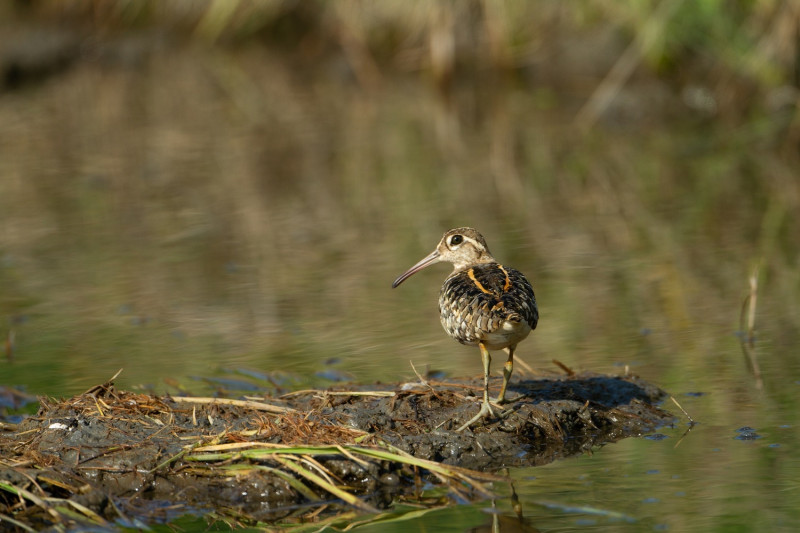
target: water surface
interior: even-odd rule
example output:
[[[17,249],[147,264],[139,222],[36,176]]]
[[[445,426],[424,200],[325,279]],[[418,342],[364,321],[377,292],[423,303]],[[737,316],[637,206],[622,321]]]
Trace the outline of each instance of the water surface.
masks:
[[[520,81],[456,84],[448,101],[422,79],[400,76],[370,93],[331,72],[299,75],[290,60],[255,47],[216,53],[191,47],[159,49],[135,67],[85,62],[45,84],[0,96],[0,312],[7,318],[2,333],[14,342],[1,363],[0,383],[55,397],[79,393],[123,370],[118,386],[169,391],[173,379],[191,390],[207,390],[193,376],[226,376],[231,369],[286,373],[289,384],[329,384],[327,369],[359,382],[414,380],[412,367],[473,376],[481,372],[478,350],[449,340],[439,326],[436,298],[448,267],[429,268],[392,291],[391,280],[433,249],[444,230],[466,224],[482,230],[496,258],[524,272],[534,285],[541,312],[540,326],[519,348],[518,355],[534,368],[556,369],[551,360],[600,373],[634,372],[668,390],[698,423],[689,433],[687,421],[673,403],[664,403],[681,421],[658,438],[628,439],[579,457],[512,473],[526,520],[541,531],[774,531],[800,528],[800,453],[798,449],[800,354],[797,349],[800,294],[797,160],[768,144],[775,130],[768,125],[731,131],[723,121],[666,118],[667,110],[654,106],[648,119],[625,121],[613,115],[587,132],[573,127],[578,94]],[[460,531],[489,521],[489,502],[432,512],[395,530]],[[760,389],[741,350],[741,309],[757,267],[756,354],[764,382]],[[508,498],[499,498],[495,511],[510,516]]]

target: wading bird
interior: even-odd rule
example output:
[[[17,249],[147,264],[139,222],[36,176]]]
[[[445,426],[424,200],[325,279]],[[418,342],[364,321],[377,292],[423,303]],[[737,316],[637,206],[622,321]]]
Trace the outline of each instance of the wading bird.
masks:
[[[455,269],[445,281],[440,292],[439,307],[442,326],[449,336],[463,344],[479,346],[484,370],[484,390],[482,406],[478,414],[460,427],[457,431],[462,431],[485,416],[495,416],[489,401],[489,390],[490,350],[503,350],[509,355],[503,370],[503,383],[496,403],[504,404],[507,385],[513,370],[513,357],[517,344],[526,338],[538,323],[538,312],[533,288],[522,273],[497,262],[491,254],[483,236],[473,228],[461,227],[446,232],[434,251],[397,278],[392,285],[394,289],[410,276],[426,267],[439,262],[451,262]]]

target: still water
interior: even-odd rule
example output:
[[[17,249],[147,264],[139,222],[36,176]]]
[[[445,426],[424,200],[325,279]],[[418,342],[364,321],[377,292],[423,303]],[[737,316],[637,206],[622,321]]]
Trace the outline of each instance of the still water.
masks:
[[[525,523],[542,531],[794,531],[800,521],[797,476],[800,472],[795,450],[798,444],[796,425],[757,415],[745,419],[761,421],[755,433],[702,421],[687,434],[687,425],[664,429],[654,436],[626,440],[595,450],[593,454],[564,460],[541,467],[511,471]],[[509,487],[498,487],[507,498],[471,507],[475,514],[449,509],[432,514],[419,521],[419,529],[398,527],[392,531],[414,530],[425,531],[434,525],[444,531],[464,531],[482,524],[489,525],[494,514],[503,516],[500,531],[534,531],[523,527],[513,513]],[[681,397],[681,404],[690,411],[705,413],[706,397]],[[368,531],[388,531],[377,527]]]
[[[435,301],[447,267],[430,268],[392,291],[394,277],[432,250],[445,229],[468,224],[483,232],[495,257],[525,273],[534,286],[542,315],[538,329],[519,347],[518,356],[534,367],[554,370],[553,358],[577,370],[620,374],[626,367],[670,392],[697,423],[692,429],[674,404],[664,404],[680,421],[656,437],[629,439],[594,450],[593,454],[511,472],[528,529],[511,520],[510,487],[499,487],[494,509],[505,531],[791,531],[800,529],[800,361],[799,186],[797,160],[778,151],[746,149],[775,133],[766,126],[731,133],[726,124],[675,119],[652,126],[663,110],[641,121],[600,123],[588,133],[571,127],[575,102],[549,87],[514,85],[457,87],[447,102],[419,79],[397,79],[370,94],[333,75],[301,79],[286,60],[247,48],[225,56],[188,48],[162,51],[135,68],[88,64],[69,70],[53,82],[0,96],[0,307],[7,346],[0,368],[0,386],[20,386],[35,394],[63,396],[79,393],[124,369],[117,385],[164,392],[176,385],[206,393],[208,385],[194,377],[226,377],[231,370],[250,369],[287,376],[288,386],[325,385],[331,377],[365,382],[415,379],[410,365],[451,375],[480,375],[478,350],[453,343],[440,329]],[[491,502],[432,511],[400,525],[368,526],[369,531],[461,531],[491,523]],[[764,384],[759,387],[741,350],[741,312],[754,271],[758,279],[755,352]]]

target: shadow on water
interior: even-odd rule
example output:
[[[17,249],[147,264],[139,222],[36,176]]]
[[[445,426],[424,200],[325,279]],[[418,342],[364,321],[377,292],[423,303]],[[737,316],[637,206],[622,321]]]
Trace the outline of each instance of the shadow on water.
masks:
[[[609,407],[616,407],[629,404],[635,401],[651,403],[660,400],[664,397],[664,392],[647,382],[627,380],[623,377],[613,376],[581,376],[580,379],[571,380],[555,379],[538,379],[532,380],[524,379],[511,386],[509,390],[521,392],[536,403],[557,400],[591,401]]]

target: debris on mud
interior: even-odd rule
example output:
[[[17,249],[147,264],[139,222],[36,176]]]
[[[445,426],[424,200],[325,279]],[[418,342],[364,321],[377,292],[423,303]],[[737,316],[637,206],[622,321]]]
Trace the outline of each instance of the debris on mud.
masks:
[[[39,412],[18,424],[0,426],[0,519],[25,530],[61,524],[103,525],[133,515],[150,522],[168,520],[187,513],[212,510],[239,523],[303,519],[304,513],[316,514],[333,503],[373,513],[398,501],[423,502],[423,481],[442,486],[461,498],[490,494],[484,483],[505,479],[493,473],[503,467],[539,465],[626,437],[644,434],[673,421],[673,415],[653,405],[665,397],[662,390],[636,377],[581,374],[514,381],[499,417],[459,433],[454,430],[478,411],[481,383],[465,381],[391,384],[293,392],[279,397],[239,400],[216,398],[160,397],[117,390],[110,381],[68,400],[41,399]]]

